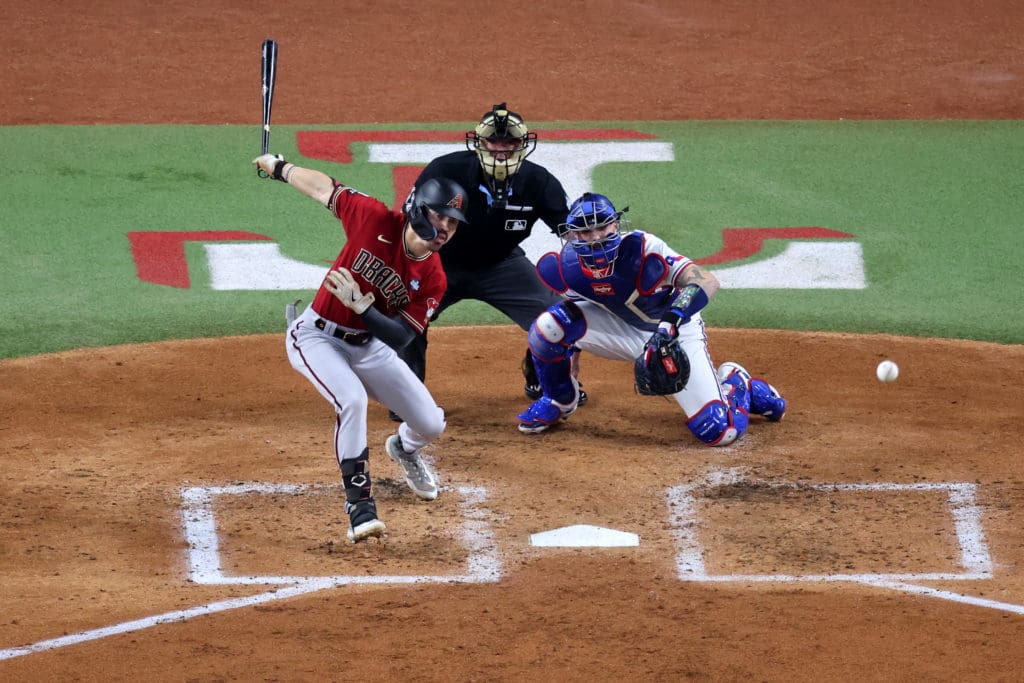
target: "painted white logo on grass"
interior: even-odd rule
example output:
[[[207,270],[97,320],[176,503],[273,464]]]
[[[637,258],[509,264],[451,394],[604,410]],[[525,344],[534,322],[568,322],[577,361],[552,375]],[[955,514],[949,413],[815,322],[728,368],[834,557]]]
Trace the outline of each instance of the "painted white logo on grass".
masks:
[[[726,289],[862,289],[867,287],[861,245],[856,242],[791,242],[783,253],[765,260],[733,267],[712,267]],[[283,255],[275,243],[248,244],[223,242],[205,244],[212,288],[216,290],[290,290],[319,288],[328,267],[309,264]],[[548,141],[529,158],[546,167],[561,180],[570,200],[593,188],[593,170],[605,163],[650,163],[675,161],[672,143],[655,141],[559,142]],[[370,143],[368,147],[368,162],[399,166],[427,163],[436,157],[463,148],[449,143]],[[544,253],[561,250],[561,241],[541,223],[521,245],[530,260],[536,262]],[[505,230],[525,229],[525,222],[510,221]]]
[[[724,288],[735,289],[863,289],[867,286],[863,263],[862,246],[859,242],[790,242],[782,254],[758,262],[732,267],[711,268]]]
[[[592,188],[593,170],[604,163],[633,162],[637,163],[668,162],[675,160],[672,144],[667,142],[584,142],[564,143],[545,141],[529,158],[547,169],[561,181],[570,201]],[[438,156],[463,149],[463,145],[435,143],[413,144],[387,143],[375,143],[368,146],[369,162],[398,165],[407,164],[426,164]],[[534,262],[547,252],[562,248],[559,239],[541,224],[535,227],[530,236],[521,245],[529,258]]]
[[[711,267],[725,289],[862,289],[866,287],[861,244],[854,242],[791,242],[783,253],[765,260],[734,267]],[[315,266],[283,255],[278,244],[270,242],[257,243],[208,243],[204,245],[210,270],[211,287],[215,290],[293,290],[318,288],[329,269],[324,266]]]

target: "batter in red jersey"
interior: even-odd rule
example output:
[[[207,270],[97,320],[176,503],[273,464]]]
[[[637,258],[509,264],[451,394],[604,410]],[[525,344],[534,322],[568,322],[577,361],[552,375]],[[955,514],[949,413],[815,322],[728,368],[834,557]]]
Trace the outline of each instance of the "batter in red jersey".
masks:
[[[296,166],[277,155],[265,154],[253,162],[267,174],[325,205],[342,223],[347,240],[309,307],[289,323],[285,343],[291,365],[308,379],[336,411],[334,448],[346,493],[346,510],[350,517],[349,541],[356,542],[385,534],[385,524],[378,519],[369,476],[367,433],[367,399],[376,400],[405,419],[384,445],[390,457],[403,467],[407,484],[420,497],[430,501],[438,496],[437,477],[419,451],[441,435],[446,426],[444,413],[412,370],[395,353],[425,331],[446,289],[446,278],[436,252],[453,236],[461,223],[465,223],[466,191],[455,182],[441,177],[419,187],[405,209],[408,213],[393,212],[381,202],[340,183],[320,171]]]

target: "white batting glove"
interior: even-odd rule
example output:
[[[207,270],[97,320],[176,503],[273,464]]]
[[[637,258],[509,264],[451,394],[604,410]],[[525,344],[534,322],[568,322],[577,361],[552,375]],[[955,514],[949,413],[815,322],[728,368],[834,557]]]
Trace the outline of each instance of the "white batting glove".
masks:
[[[375,302],[375,296],[371,291],[364,295],[349,270],[345,268],[339,268],[328,272],[324,285],[344,306],[361,315]]]
[[[256,166],[257,171],[261,171],[273,179],[287,182],[288,173],[295,165],[285,161],[282,155],[268,153],[255,158],[252,163]]]

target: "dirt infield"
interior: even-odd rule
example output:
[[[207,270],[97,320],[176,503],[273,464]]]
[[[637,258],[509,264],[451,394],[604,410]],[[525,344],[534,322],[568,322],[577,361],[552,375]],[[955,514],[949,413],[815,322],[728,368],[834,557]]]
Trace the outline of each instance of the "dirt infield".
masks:
[[[430,350],[430,384],[451,425],[432,450],[446,489],[434,504],[415,500],[380,447],[393,427],[381,406],[370,407],[372,470],[389,536],[386,542],[348,546],[330,445],[330,409],[288,365],[280,335],[125,346],[0,362],[2,423],[0,677],[6,680],[522,680],[539,674],[553,680],[1017,680],[1024,669],[1024,479],[1021,475],[1024,347],[934,339],[715,329],[709,335],[715,360],[736,359],[783,390],[792,409],[778,425],[755,419],[745,439],[724,450],[698,447],[669,403],[632,395],[628,366],[585,356],[583,374],[592,401],[560,429],[534,438],[517,433],[511,418],[525,405],[518,369],[522,332],[507,327],[434,330]],[[601,2],[516,4],[489,18],[454,2],[390,3],[391,10],[359,3],[176,3],[172,12],[137,3],[82,3],[81,12],[4,6],[0,18],[12,36],[10,67],[0,72],[0,123],[259,123],[253,88],[257,45],[269,34],[281,41],[291,71],[274,104],[281,123],[470,120],[495,101],[508,100],[533,121],[723,118],[1021,118],[1024,93],[1019,41],[1024,10],[1012,2],[925,3],[896,11],[880,0],[835,7],[790,0],[754,10],[747,3]],[[584,524],[635,534],[636,546],[544,548],[531,542],[533,533]],[[872,374],[883,356],[901,360],[900,380],[883,386]],[[336,577],[328,581],[279,583],[262,577]]]

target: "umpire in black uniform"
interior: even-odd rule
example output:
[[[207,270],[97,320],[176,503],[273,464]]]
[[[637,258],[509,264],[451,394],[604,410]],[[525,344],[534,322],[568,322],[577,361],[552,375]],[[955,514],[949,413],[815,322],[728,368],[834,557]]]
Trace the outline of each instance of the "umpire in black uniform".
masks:
[[[536,221],[541,218],[556,235],[558,225],[565,222],[568,211],[566,193],[560,181],[545,168],[527,159],[537,144],[537,134],[529,131],[522,117],[501,102],[485,113],[474,130],[466,133],[466,150],[443,155],[430,162],[416,180],[416,188],[430,178],[450,178],[469,192],[467,223],[439,252],[449,285],[435,315],[435,319],[448,307],[464,299],[478,299],[500,310],[526,332],[538,315],[561,299],[541,282],[532,263],[519,245],[529,236]],[[427,338],[424,332],[399,353],[421,380],[425,380]],[[526,395],[534,400],[542,395],[528,348],[523,363]],[[581,392],[580,406],[586,401],[585,394]]]

